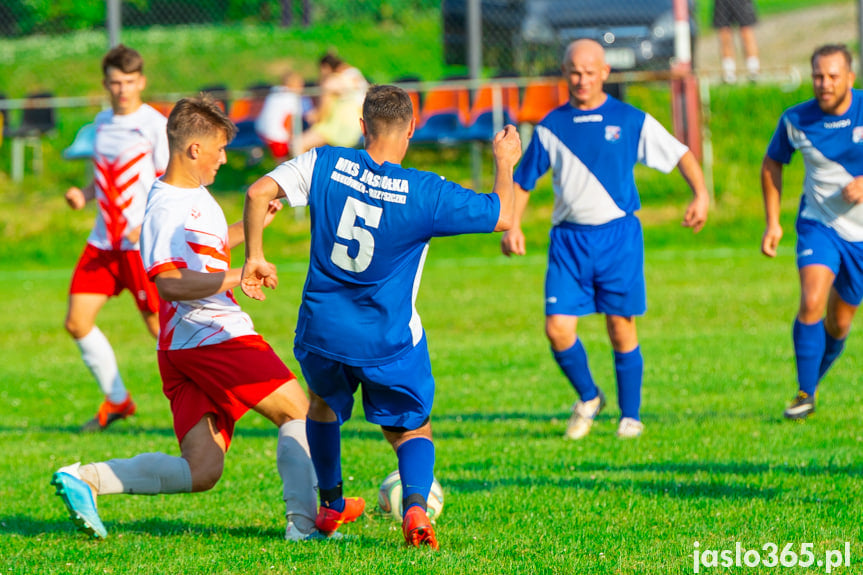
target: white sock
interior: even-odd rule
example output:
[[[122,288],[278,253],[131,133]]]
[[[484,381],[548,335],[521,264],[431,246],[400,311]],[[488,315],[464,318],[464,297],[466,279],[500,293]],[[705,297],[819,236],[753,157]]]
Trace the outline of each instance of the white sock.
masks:
[[[300,531],[307,534],[313,530],[317,509],[317,478],[310,457],[306,434],[305,420],[293,420],[280,426],[277,449],[277,467],[283,483],[283,496],[286,506],[287,523],[293,522]]]
[[[755,56],[751,56],[746,59],[746,63],[747,71],[750,75],[758,75],[760,72],[760,62],[759,57]]]
[[[96,488],[99,495],[116,494],[121,493],[136,494],[183,493],[191,492],[192,486],[191,472],[187,461],[181,457],[171,456],[158,452],[141,454],[129,459],[117,459],[81,466],[79,472],[84,479],[91,482]]]
[[[736,80],[736,61],[732,58],[723,58],[721,63],[723,76],[724,81],[728,82],[732,82]]]
[[[92,330],[84,337],[76,340],[84,362],[95,378],[105,396],[113,403],[123,403],[128,397],[128,393],[120,376],[114,351],[107,339],[98,327],[94,326]]]

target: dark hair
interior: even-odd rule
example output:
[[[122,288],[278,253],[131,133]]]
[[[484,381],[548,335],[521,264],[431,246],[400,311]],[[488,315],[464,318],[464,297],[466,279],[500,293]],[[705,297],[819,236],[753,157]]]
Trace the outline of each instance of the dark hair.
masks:
[[[413,116],[412,102],[407,92],[399,87],[391,85],[375,85],[370,87],[366,94],[363,105],[363,117],[369,137],[375,137],[396,128],[401,128],[406,126]]]
[[[335,70],[345,62],[340,58],[333,52],[328,52],[319,59],[319,65],[325,65],[334,70]]]
[[[197,137],[207,137],[214,136],[220,133],[224,134],[227,142],[231,142],[236,134],[237,128],[222,110],[218,103],[209,95],[203,93],[198,97],[180,99],[173,108],[168,118],[167,125],[167,133],[170,149],[172,153],[183,147],[190,139]]]
[[[823,56],[828,56],[839,53],[843,55],[849,70],[852,68],[852,57],[851,53],[845,44],[827,44],[819,47],[812,54],[810,62],[812,67],[814,67],[816,59]]]
[[[107,75],[107,71],[109,67],[115,68],[126,74],[136,73],[143,73],[143,60],[139,52],[122,44],[118,44],[105,55],[102,62],[102,67],[103,75]]]

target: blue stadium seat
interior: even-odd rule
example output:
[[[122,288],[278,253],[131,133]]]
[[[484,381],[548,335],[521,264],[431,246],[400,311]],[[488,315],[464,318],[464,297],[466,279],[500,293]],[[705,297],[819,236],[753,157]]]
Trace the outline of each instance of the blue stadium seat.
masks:
[[[418,126],[411,141],[413,143],[438,143],[448,145],[454,144],[460,141],[459,135],[463,130],[469,114],[469,93],[465,86],[443,85],[429,91],[425,96]]]
[[[470,112],[470,118],[467,124],[457,135],[458,140],[488,142],[492,140],[496,132],[507,124],[517,125],[518,107],[518,87],[514,85],[485,85],[478,90]],[[496,126],[495,117],[495,98],[499,99],[498,105],[500,109],[500,124]]]

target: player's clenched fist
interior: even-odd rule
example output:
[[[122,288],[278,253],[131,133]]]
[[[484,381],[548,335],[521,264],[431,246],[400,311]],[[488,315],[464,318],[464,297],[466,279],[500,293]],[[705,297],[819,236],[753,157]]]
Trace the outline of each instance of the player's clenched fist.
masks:
[[[82,190],[77,187],[70,187],[64,196],[67,203],[73,210],[81,210],[86,204],[86,199]]]
[[[517,163],[521,156],[522,152],[522,146],[520,137],[515,125],[507,125],[496,134],[493,140],[493,151],[495,159],[498,163],[512,167]]]

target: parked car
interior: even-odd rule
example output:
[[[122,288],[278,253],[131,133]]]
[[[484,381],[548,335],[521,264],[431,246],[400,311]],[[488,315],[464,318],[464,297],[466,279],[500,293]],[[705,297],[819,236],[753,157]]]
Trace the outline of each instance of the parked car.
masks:
[[[670,69],[674,55],[674,21],[671,0],[481,0],[482,44],[484,65],[526,74],[539,74],[558,69],[563,50],[570,41],[580,38],[592,38],[604,46],[608,63],[617,71]],[[467,0],[442,0],[445,63],[453,65],[466,65],[467,39],[466,10]],[[690,17],[691,43],[694,48],[696,31],[694,19]],[[693,8],[690,0],[690,16]]]

